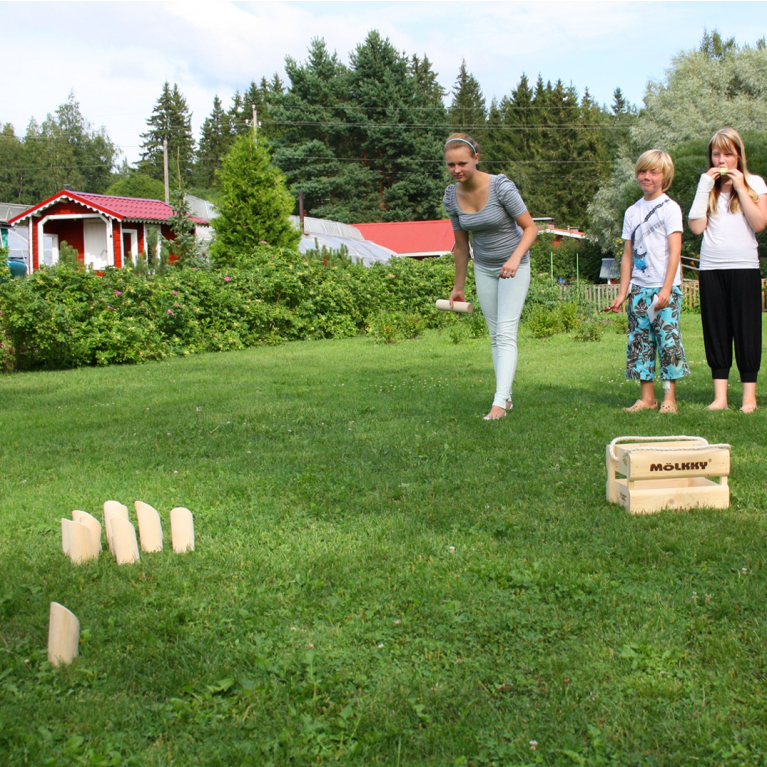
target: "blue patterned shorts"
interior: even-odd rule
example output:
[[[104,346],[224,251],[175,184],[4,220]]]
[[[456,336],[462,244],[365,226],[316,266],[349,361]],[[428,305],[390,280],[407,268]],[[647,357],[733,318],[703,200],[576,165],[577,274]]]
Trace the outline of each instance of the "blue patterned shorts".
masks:
[[[643,288],[632,284],[627,306],[628,326],[626,378],[647,381],[655,381],[656,353],[659,359],[661,380],[674,380],[689,375],[690,371],[682,344],[679,324],[682,300],[682,293],[679,287],[674,286],[669,301],[669,305],[656,314],[655,320],[651,323],[647,312],[655,294],[659,293],[662,288]]]

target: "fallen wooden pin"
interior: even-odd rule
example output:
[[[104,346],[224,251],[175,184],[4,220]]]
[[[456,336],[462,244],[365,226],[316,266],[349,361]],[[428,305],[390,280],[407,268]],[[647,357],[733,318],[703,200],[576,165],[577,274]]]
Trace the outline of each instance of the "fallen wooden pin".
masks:
[[[187,551],[194,551],[195,546],[193,517],[190,511],[183,507],[176,507],[170,511],[170,518],[173,550],[177,553],[183,553]]]
[[[163,532],[160,518],[156,509],[148,504],[141,501],[135,501],[134,505],[137,517],[141,547],[141,550],[147,552],[158,552],[163,550]]]
[[[682,436],[664,437],[618,437],[609,444],[606,451],[607,477],[607,501],[623,505],[631,514],[646,514],[668,509],[687,509],[699,507],[722,509],[729,507],[730,495],[728,482],[731,446],[727,444],[710,444],[702,437]]]
[[[74,657],[78,656],[80,626],[79,621],[73,613],[57,602],[50,602],[50,611],[48,645],[48,659],[52,666],[57,666],[61,663],[71,663]]]
[[[452,307],[449,300],[442,299],[438,299],[435,304],[436,309],[444,311],[452,311],[458,313],[473,313],[474,309],[473,304],[468,302],[462,302],[454,301]]]
[[[98,553],[94,551],[91,533],[88,527],[85,525],[66,518],[61,518],[62,544],[62,549],[70,558],[76,564],[98,557]]]

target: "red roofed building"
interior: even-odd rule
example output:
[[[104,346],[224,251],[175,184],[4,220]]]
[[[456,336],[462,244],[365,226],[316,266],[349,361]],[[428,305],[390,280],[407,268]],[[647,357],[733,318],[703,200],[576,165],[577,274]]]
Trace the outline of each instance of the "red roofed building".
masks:
[[[411,257],[419,259],[443,255],[452,251],[455,241],[451,220],[434,220],[433,221],[405,222],[367,223],[353,225],[362,233],[365,239],[392,250],[400,256]]]
[[[99,271],[111,266],[121,268],[127,260],[134,260],[139,253],[146,251],[153,232],[169,240],[175,239],[168,223],[173,214],[172,206],[157,200],[111,196],[64,190],[9,220],[8,224],[18,226],[26,221],[29,231],[29,253],[27,268],[30,274],[43,264],[53,265],[58,262],[59,243],[65,241],[77,250],[80,258],[85,265]],[[208,221],[192,215],[191,220],[198,226],[209,227]]]

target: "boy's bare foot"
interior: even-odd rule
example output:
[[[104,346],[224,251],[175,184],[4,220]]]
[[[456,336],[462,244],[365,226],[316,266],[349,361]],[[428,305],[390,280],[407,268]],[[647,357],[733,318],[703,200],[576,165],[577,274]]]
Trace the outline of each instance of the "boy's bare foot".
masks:
[[[660,405],[659,413],[664,414],[677,414],[677,405],[675,401],[666,400]]]
[[[623,408],[623,411],[628,412],[639,412],[645,410],[649,410],[656,409],[658,405],[657,401],[653,401],[652,403],[648,403],[641,399],[638,399],[632,406]]]
[[[494,405],[486,416],[484,416],[484,420],[498,420],[506,416],[506,409],[502,407]]]
[[[726,410],[730,408],[728,408],[728,404],[726,400],[723,401],[719,400],[714,400],[706,409],[710,411]]]

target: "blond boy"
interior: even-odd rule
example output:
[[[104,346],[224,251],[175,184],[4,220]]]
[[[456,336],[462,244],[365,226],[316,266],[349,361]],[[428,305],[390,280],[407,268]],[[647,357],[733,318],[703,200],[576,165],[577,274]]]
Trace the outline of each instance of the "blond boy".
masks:
[[[682,302],[680,265],[683,223],[681,208],[665,194],[674,177],[673,161],[668,154],[660,150],[649,150],[640,157],[635,166],[636,179],[644,196],[625,212],[623,229],[624,249],[622,261],[620,293],[611,306],[616,313],[627,298],[628,331],[626,377],[640,380],[641,396],[633,405],[623,409],[631,413],[658,407],[654,392],[656,355],[659,359],[664,392],[660,413],[673,413],[677,411],[675,392],[675,380],[690,374],[682,343],[679,324]]]

